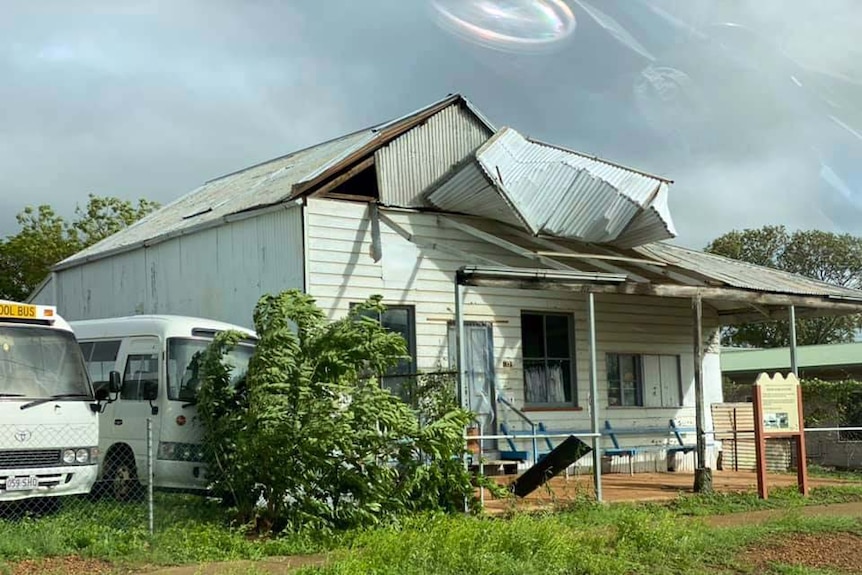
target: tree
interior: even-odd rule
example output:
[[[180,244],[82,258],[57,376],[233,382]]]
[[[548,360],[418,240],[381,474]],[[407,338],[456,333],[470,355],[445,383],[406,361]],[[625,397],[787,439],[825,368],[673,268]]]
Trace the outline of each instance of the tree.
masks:
[[[729,232],[713,241],[706,247],[706,251],[734,259],[798,274],[835,285],[857,289],[862,287],[862,238],[844,234],[837,234],[816,230],[802,230],[789,233],[784,226],[764,226],[763,228]],[[828,344],[853,341],[857,331],[862,325],[862,315],[797,319],[797,340],[800,345]],[[730,326],[723,335],[724,344],[745,347],[783,347],[789,345],[789,325],[786,321]]]
[[[48,274],[51,267],[60,261],[132,224],[158,208],[158,203],[140,198],[136,203],[111,197],[101,197],[90,194],[85,208],[76,207],[74,218],[70,223],[57,214],[51,206],[27,207],[16,216],[20,229],[17,233],[0,240],[0,299],[25,300]]]
[[[426,510],[462,511],[465,500],[476,501],[470,475],[463,465],[464,446],[463,431],[472,417],[458,407],[439,411],[439,405],[428,405],[429,411],[423,415],[380,386],[378,377],[406,354],[406,344],[399,334],[389,331],[362,312],[383,310],[379,296],[351,309],[347,316],[330,323],[311,297],[295,289],[281,294],[262,296],[254,312],[254,323],[259,339],[245,378],[232,386],[231,368],[222,361],[225,354],[238,340],[240,334],[220,333],[202,358],[202,383],[198,397],[198,416],[204,429],[204,451],[212,492],[235,505],[239,520],[256,523],[260,532],[304,527],[339,528],[371,524],[399,513]],[[432,394],[424,393],[426,406]]]

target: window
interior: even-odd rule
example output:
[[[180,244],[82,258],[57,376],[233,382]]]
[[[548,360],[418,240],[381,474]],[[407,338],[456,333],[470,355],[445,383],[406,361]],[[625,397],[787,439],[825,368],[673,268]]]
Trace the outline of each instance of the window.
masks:
[[[50,328],[25,325],[17,326],[0,326],[0,396],[13,397],[44,398],[59,394],[80,394],[85,397],[90,396],[89,383],[74,336],[69,332]]]
[[[115,369],[116,361],[121,342],[117,340],[101,341],[81,342],[80,345],[88,372],[92,381],[95,390],[106,387],[109,382],[109,375],[111,371]]]
[[[169,399],[191,402],[195,402],[200,384],[199,374],[201,358],[211,343],[211,340],[176,338],[169,338],[167,348],[167,383]],[[254,352],[254,346],[244,342],[238,344],[225,355],[223,359],[231,368],[231,385],[236,385],[247,373],[250,360]]]
[[[377,319],[383,327],[399,334],[405,339],[409,357],[401,360],[384,374],[381,379],[382,387],[401,397],[405,395],[403,388],[409,377],[415,375],[417,371],[416,352],[415,308],[411,306],[387,306],[384,312],[379,314],[373,311],[362,312],[364,316]]]
[[[123,378],[120,399],[125,400],[143,400],[145,387],[149,383],[158,383],[158,354],[140,354],[128,356]]]
[[[571,406],[575,404],[572,350],[573,346],[573,337],[572,320],[571,315],[531,313],[521,313],[521,324],[525,401],[527,405]]]
[[[608,390],[608,401],[610,406],[677,407],[681,406],[680,356],[671,355],[637,354],[609,353],[606,358]]]

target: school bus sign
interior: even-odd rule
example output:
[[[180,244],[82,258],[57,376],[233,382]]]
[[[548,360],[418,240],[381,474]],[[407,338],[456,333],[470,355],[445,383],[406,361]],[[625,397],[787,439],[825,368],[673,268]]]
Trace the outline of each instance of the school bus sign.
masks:
[[[765,499],[769,496],[766,481],[766,439],[789,438],[796,444],[797,477],[800,492],[804,495],[808,494],[806,451],[803,418],[801,386],[797,377],[791,373],[786,376],[777,372],[771,377],[765,373],[760,373],[753,387],[755,428],[755,443],[756,447],[758,491],[761,498]]]

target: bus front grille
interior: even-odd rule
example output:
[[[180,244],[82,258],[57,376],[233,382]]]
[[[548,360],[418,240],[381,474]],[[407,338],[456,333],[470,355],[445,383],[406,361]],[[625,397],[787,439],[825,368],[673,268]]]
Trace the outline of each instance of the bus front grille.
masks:
[[[0,451],[0,469],[13,469],[50,466],[59,465],[61,461],[60,454],[60,450],[55,449],[53,450],[12,450]]]

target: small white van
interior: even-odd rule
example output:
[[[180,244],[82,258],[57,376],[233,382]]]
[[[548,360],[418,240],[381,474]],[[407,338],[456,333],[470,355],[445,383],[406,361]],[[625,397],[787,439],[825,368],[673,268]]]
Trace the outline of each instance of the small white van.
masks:
[[[205,491],[207,487],[206,473],[202,461],[201,442],[202,432],[197,421],[195,404],[198,385],[199,358],[218,332],[232,330],[241,332],[247,336],[228,356],[234,378],[239,380],[245,373],[257,339],[253,331],[234,325],[207,319],[167,315],[140,315],[134,316],[71,322],[97,395],[108,400],[100,417],[100,449],[103,456],[100,486],[118,499],[129,499],[145,481],[147,465],[147,419],[151,418],[154,454],[153,487],[162,490]],[[111,379],[120,380],[119,393],[109,395],[107,388]]]

